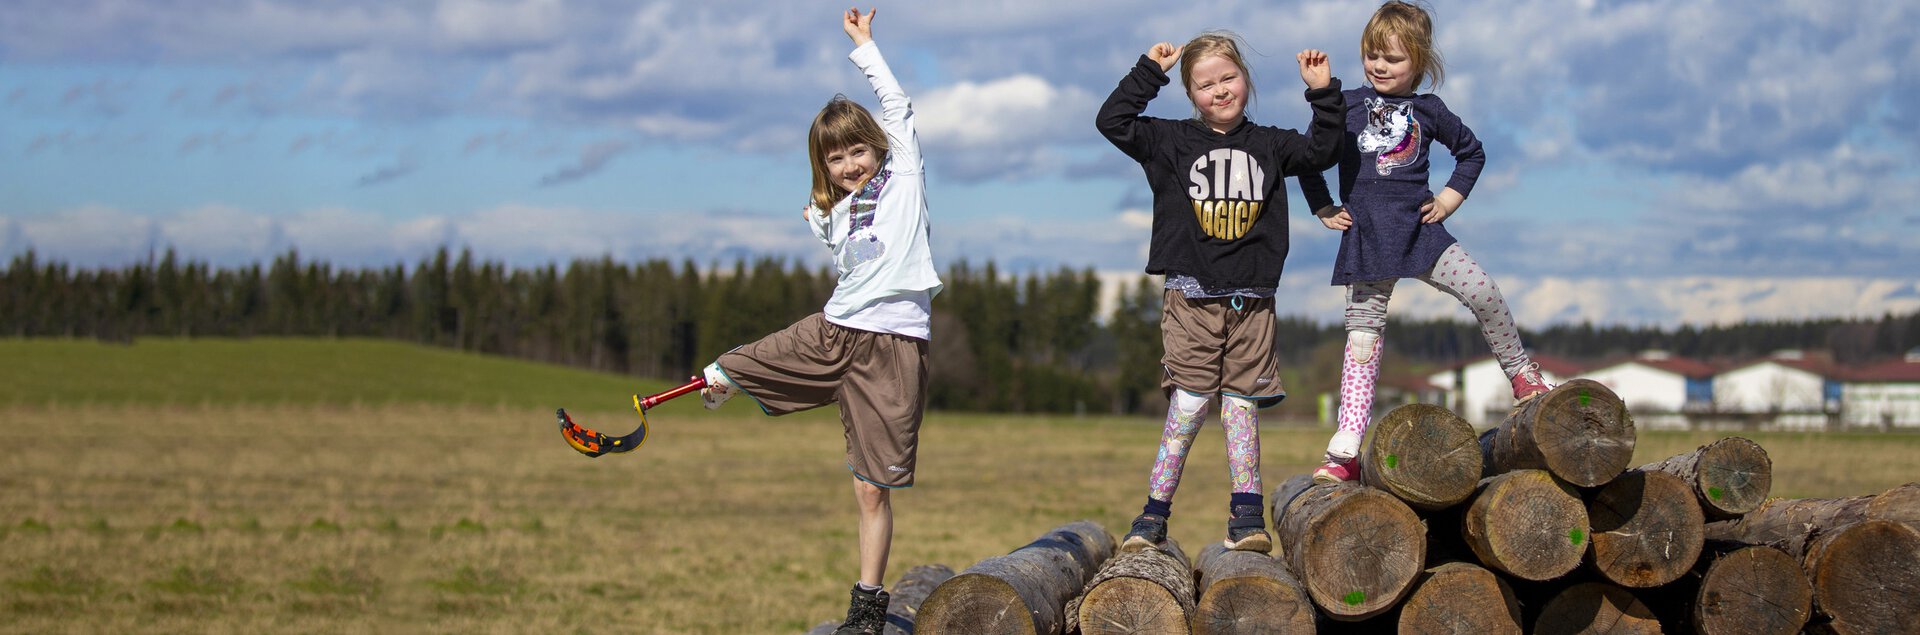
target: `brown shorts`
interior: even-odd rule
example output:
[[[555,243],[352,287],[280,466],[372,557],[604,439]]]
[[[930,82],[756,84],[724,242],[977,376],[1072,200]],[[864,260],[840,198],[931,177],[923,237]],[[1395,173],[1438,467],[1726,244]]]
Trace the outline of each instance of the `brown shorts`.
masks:
[[[1217,393],[1270,403],[1286,395],[1278,376],[1279,364],[1274,349],[1277,328],[1272,298],[1237,298],[1240,308],[1235,308],[1236,297],[1189,299],[1180,291],[1169,289],[1164,292],[1161,326],[1163,339],[1163,390],[1177,388],[1204,396]]]
[[[778,416],[838,402],[845,431],[847,466],[858,478],[886,489],[912,486],[919,430],[923,415],[928,375],[926,340],[844,327],[827,322],[818,312],[778,332],[724,354],[716,360],[723,372],[770,415]]]

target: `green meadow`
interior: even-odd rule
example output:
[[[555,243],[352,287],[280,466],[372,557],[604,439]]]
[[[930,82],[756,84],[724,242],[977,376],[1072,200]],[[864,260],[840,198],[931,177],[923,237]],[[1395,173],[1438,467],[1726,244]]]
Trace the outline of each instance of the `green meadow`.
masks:
[[[743,402],[710,414],[690,397],[654,409],[647,444],[633,453],[587,460],[565,447],[554,426],[552,408],[566,405],[588,426],[620,430],[634,425],[629,394],[663,387],[653,382],[383,341],[263,338],[250,340],[0,341],[0,554],[0,632],[333,633],[796,633],[842,613],[855,571],[854,504],[839,422],[831,409],[772,419]],[[1160,424],[1150,417],[1038,417],[938,412],[923,425],[918,483],[894,496],[896,532],[890,575],[927,562],[956,568],[1014,549],[1061,523],[1090,518],[1119,533],[1139,507]],[[1777,497],[1870,494],[1913,479],[1920,436],[1756,433],[1774,460]],[[1209,425],[1193,451],[1175,507],[1171,534],[1186,546],[1221,539],[1229,485],[1217,426]],[[1314,465],[1327,430],[1274,427],[1262,433],[1267,488]],[[1661,459],[1718,437],[1711,433],[1642,433],[1635,461]]]

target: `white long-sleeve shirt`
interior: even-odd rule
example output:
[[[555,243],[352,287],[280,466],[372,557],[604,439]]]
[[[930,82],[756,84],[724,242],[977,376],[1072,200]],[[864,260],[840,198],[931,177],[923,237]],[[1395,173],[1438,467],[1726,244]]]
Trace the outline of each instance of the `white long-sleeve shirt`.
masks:
[[[839,281],[822,312],[829,322],[858,329],[930,340],[931,298],[942,289],[928,246],[929,222],[924,183],[924,170],[910,103],[875,44],[871,42],[857,47],[848,57],[867,77],[881,103],[879,122],[890,141],[885,165],[871,181],[835,204],[830,214],[822,215],[812,206],[807,216],[812,232],[832,250]]]

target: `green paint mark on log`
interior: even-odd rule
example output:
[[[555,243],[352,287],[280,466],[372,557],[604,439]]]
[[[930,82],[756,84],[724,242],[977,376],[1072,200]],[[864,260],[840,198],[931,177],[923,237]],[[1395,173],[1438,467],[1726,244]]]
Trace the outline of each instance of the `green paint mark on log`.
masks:
[[[1365,592],[1356,590],[1345,595],[1342,600],[1349,605],[1357,606],[1365,602],[1366,596]]]
[[[1722,489],[1717,487],[1708,487],[1708,494],[1711,499],[1719,500],[1723,497],[1724,493]]]
[[[1586,390],[1582,390],[1579,394],[1580,405],[1584,407],[1590,405],[1590,395]]]
[[[1385,460],[1387,468],[1397,468],[1399,460],[1398,456],[1390,453]]]
[[[1585,530],[1579,528],[1571,529],[1568,535],[1571,544],[1577,546],[1583,544],[1585,537]]]

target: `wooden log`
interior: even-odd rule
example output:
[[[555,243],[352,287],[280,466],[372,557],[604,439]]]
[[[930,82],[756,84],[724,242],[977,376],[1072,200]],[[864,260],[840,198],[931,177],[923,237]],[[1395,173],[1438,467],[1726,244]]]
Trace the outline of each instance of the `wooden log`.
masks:
[[[1520,607],[1512,588],[1496,574],[1485,568],[1468,562],[1450,562],[1425,570],[1412,593],[1401,607],[1397,624],[1399,633],[1520,634],[1523,628]]]
[[[1114,536],[1092,521],[1078,521],[1060,527],[1009,554],[982,560],[937,587],[922,605],[916,620],[916,633],[923,635],[957,634],[1040,635],[1061,633],[1065,623],[1064,605],[1079,592],[1101,565],[1115,554]]]
[[[1866,517],[1901,522],[1920,529],[1920,482],[1912,482],[1892,488],[1876,496],[1869,502],[1865,511]]]
[[[1143,633],[1187,633],[1196,595],[1193,569],[1186,555],[1177,542],[1169,538],[1158,547],[1120,554],[1104,564],[1087,585],[1086,591],[1067,605],[1068,621],[1065,632],[1087,635],[1123,635]]]
[[[1464,515],[1462,534],[1469,547],[1482,564],[1525,580],[1542,581],[1556,578],[1571,571],[1579,565],[1587,548],[1589,521],[1586,507],[1572,487],[1545,470],[1517,470],[1486,479]]]
[[[1789,635],[1799,633],[1810,617],[1812,590],[1798,562],[1775,547],[1741,545],[1734,543],[1709,543],[1695,567],[1684,576],[1660,590],[1648,594],[1649,605],[1672,626],[1669,631],[1683,630],[1701,635]]]
[[[1429,404],[1409,404],[1394,409],[1372,426],[1360,455],[1360,474],[1362,482],[1392,494],[1417,510],[1432,511],[1456,505],[1471,496],[1481,476],[1483,465],[1477,439],[1470,424],[1449,410]]]
[[[1618,635],[1638,634],[1655,635],[1662,633],[1659,621],[1649,607],[1630,591],[1615,585],[1597,582],[1587,582],[1570,586],[1547,602],[1535,623],[1533,632],[1539,635],[1601,634]]]
[[[1226,550],[1222,543],[1209,543],[1195,560],[1199,595],[1190,625],[1195,635],[1245,635],[1291,633],[1312,634],[1315,630],[1315,610],[1303,587],[1285,569],[1281,561],[1269,555],[1254,552]]]
[[[1866,509],[1875,497],[1870,495],[1841,498],[1777,499],[1770,500],[1738,519],[1708,523],[1705,527],[1705,538],[1710,541],[1776,546],[1798,560],[1803,558],[1810,544],[1822,531],[1856,523],[1866,518]]]
[[[1314,485],[1292,497],[1283,496],[1286,485],[1275,492],[1275,502],[1292,499],[1282,507],[1276,504],[1274,523],[1289,572],[1304,583],[1309,597],[1331,618],[1343,621],[1358,621],[1384,613],[1400,601],[1424,566],[1425,530],[1418,516],[1404,502],[1382,491],[1351,481],[1336,484]]]
[[[914,623],[917,612],[934,589],[955,575],[954,570],[944,565],[934,564],[913,567],[903,574],[888,591],[890,598],[884,635],[911,635],[914,631]],[[808,631],[808,635],[829,635],[842,624],[839,619],[820,624]]]
[[[1649,588],[1664,585],[1684,575],[1698,560],[1703,544],[1703,516],[1692,488],[1679,477],[1666,472],[1630,470],[1601,488],[1587,504],[1591,533],[1589,563],[1607,580],[1628,588]]]
[[[1764,448],[1750,440],[1738,437],[1728,437],[1704,445],[1693,451],[1639,467],[1644,471],[1659,471],[1674,474],[1690,485],[1706,518],[1713,520],[1736,518],[1755,509],[1768,498],[1771,484],[1771,461]]]
[[[1521,469],[1545,469],[1579,487],[1595,487],[1604,484],[1622,472],[1631,461],[1636,439],[1633,419],[1617,395],[1600,383],[1585,379],[1574,379],[1517,407],[1495,431],[1489,449],[1495,474]]]
[[[1801,563],[1811,583],[1814,613],[1828,619],[1809,628],[1817,631],[1847,634],[1920,633],[1920,531],[1906,524],[1889,520],[1870,519],[1826,532],[1811,542]]]

